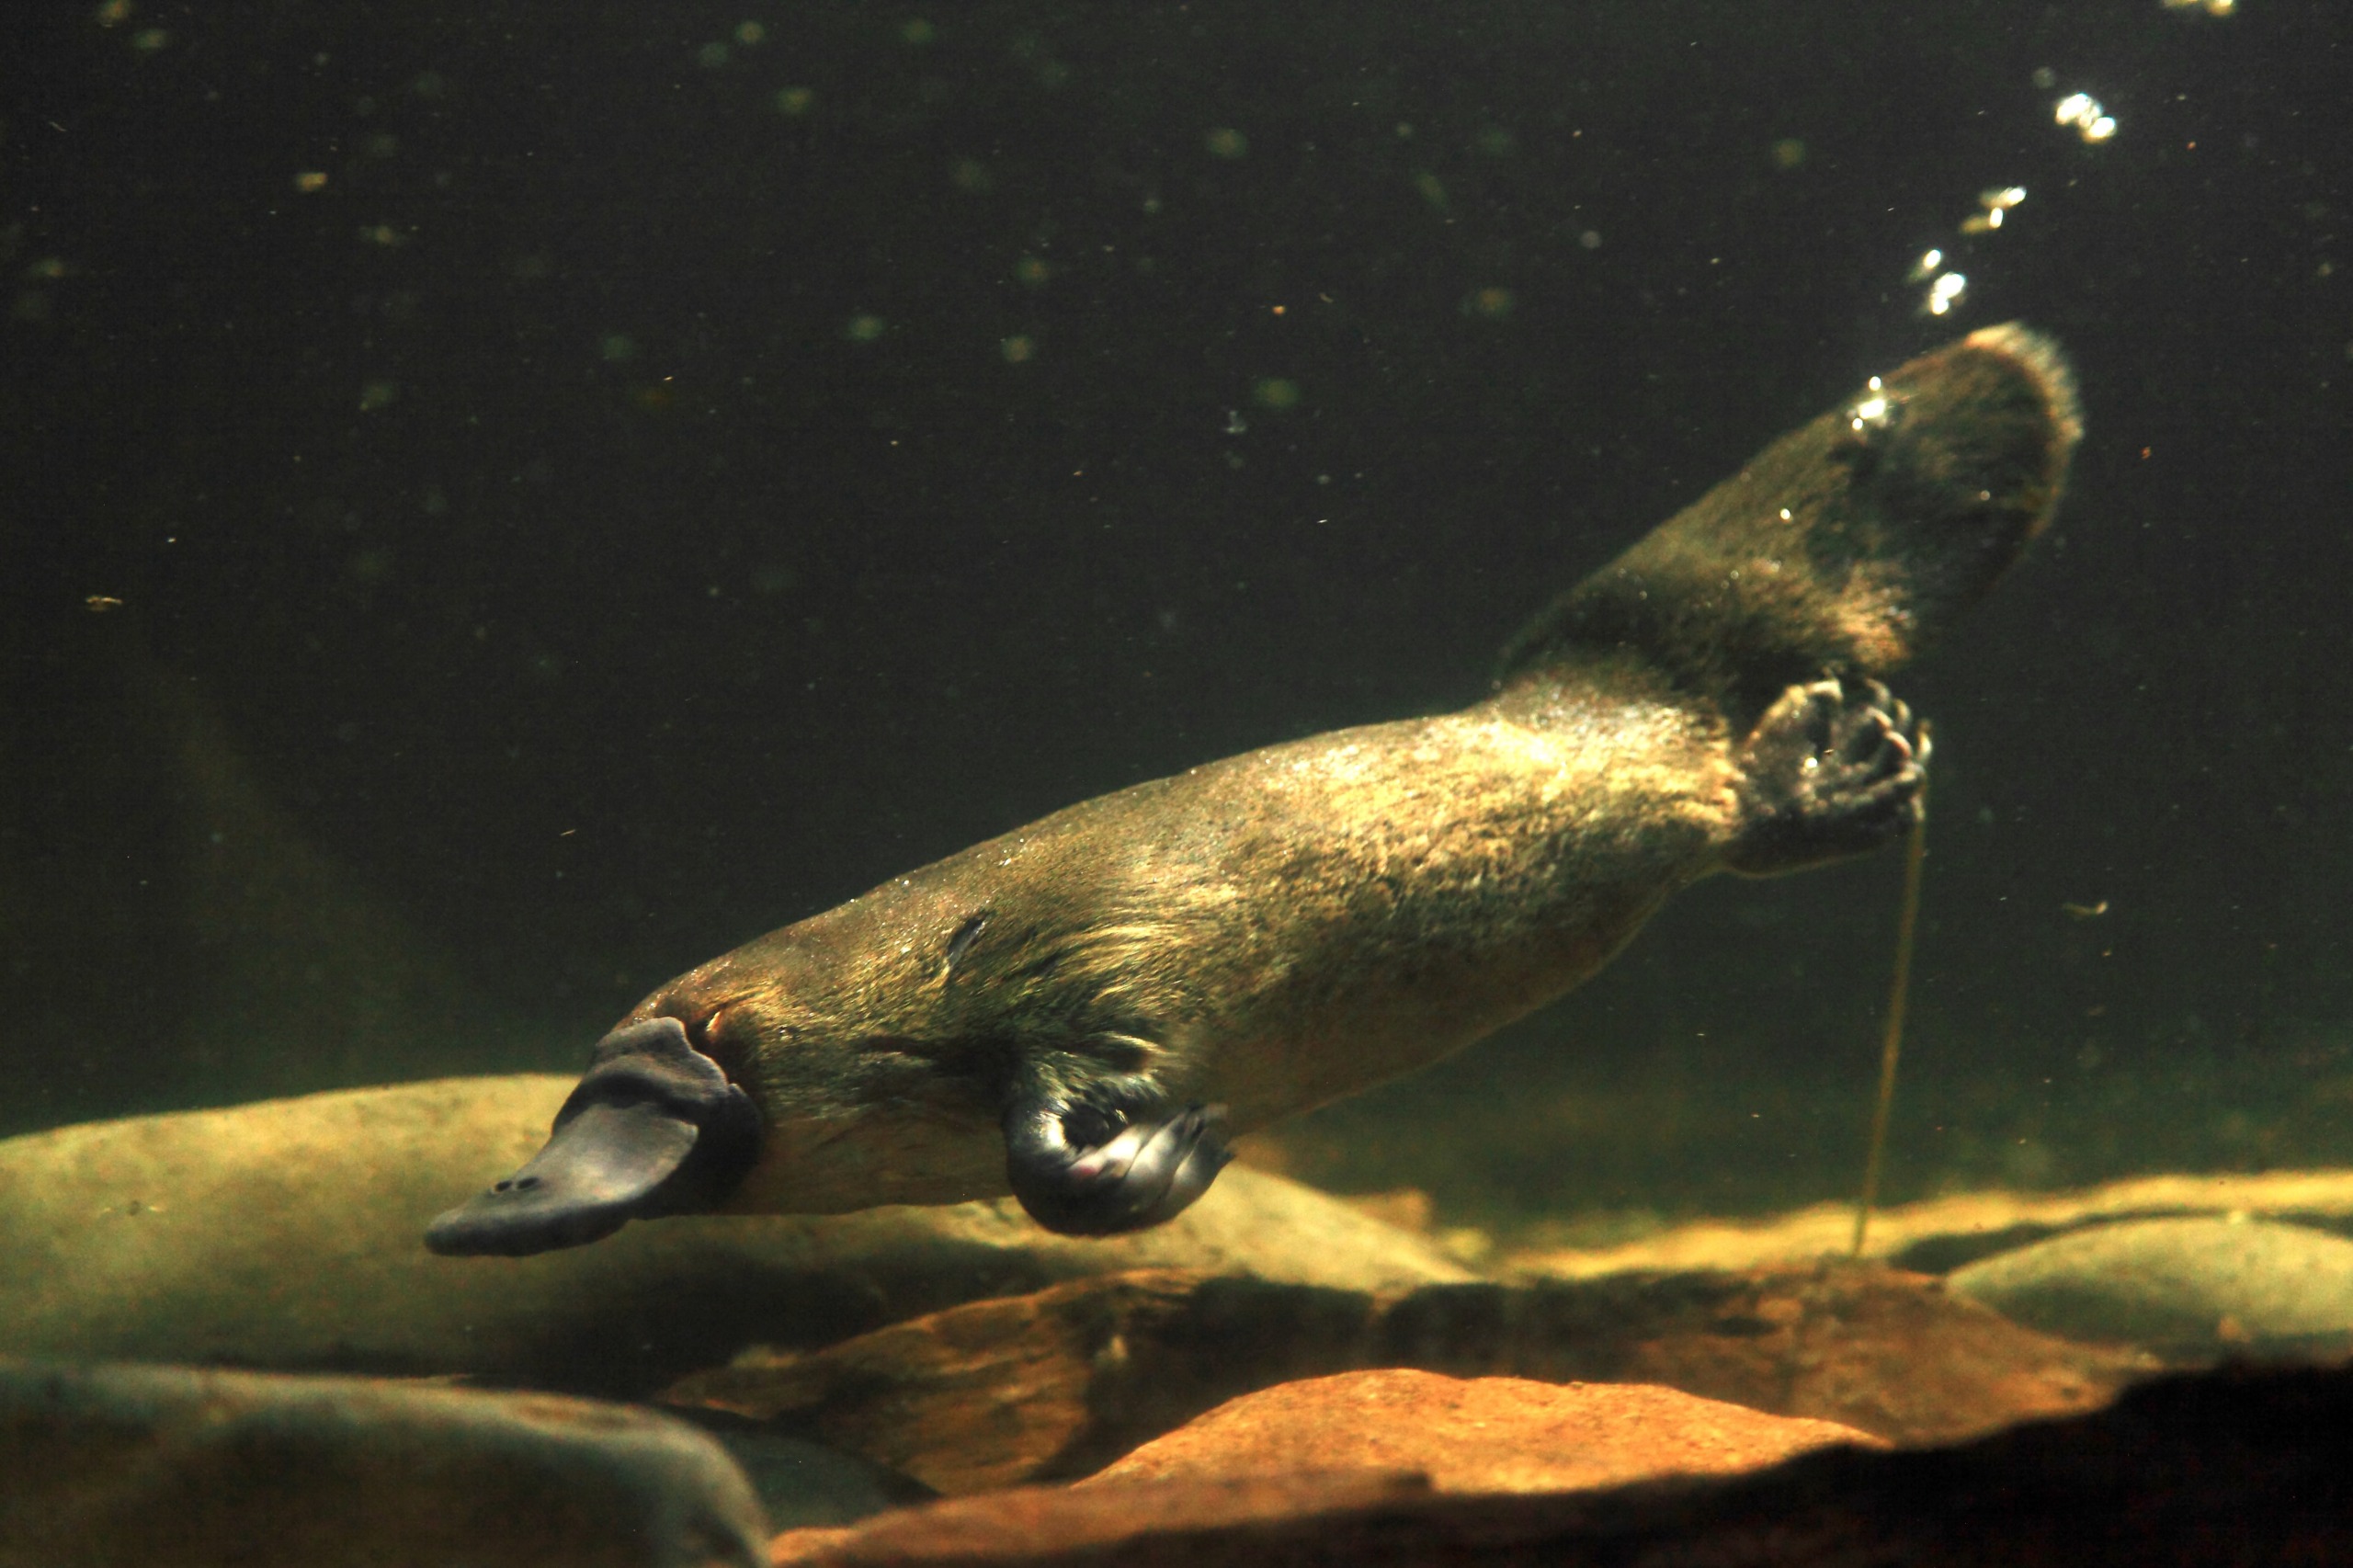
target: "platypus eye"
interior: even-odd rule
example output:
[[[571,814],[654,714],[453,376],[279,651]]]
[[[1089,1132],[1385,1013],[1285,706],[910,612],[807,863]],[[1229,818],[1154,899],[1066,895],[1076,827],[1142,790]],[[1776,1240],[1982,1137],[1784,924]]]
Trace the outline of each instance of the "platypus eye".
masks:
[[[943,973],[951,971],[964,960],[988,923],[991,911],[983,910],[970,915],[961,923],[950,938],[943,958]]]

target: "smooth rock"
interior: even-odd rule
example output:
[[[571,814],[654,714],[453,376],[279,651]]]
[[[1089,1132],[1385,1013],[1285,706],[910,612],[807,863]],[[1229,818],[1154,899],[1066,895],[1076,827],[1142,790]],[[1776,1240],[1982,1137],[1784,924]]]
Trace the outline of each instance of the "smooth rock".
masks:
[[[2045,1332],[2084,1339],[2132,1343],[2175,1356],[2205,1357],[2225,1354],[2345,1354],[2353,1350],[2353,1241],[2306,1227],[2254,1220],[2181,1218],[2131,1221],[2069,1233],[1973,1263],[1949,1277],[1951,1290]]]
[[[425,1563],[496,1564],[498,1568],[688,1568],[762,1562],[767,1528],[747,1481],[720,1445],[684,1423],[646,1411],[551,1395],[487,1393],[353,1379],[319,1379],[138,1366],[74,1367],[15,1362],[0,1366],[0,1568],[391,1568]]]
[[[2092,1408],[2158,1364],[2139,1352],[2086,1346],[2040,1334],[1946,1292],[1940,1280],[1867,1265],[1739,1274],[1698,1274],[1566,1282],[1441,1285],[1381,1295],[1177,1271],[1142,1271],[1071,1281],[1029,1295],[969,1303],[808,1352],[756,1348],[672,1386],[665,1401],[793,1426],[949,1495],[1085,1475],[1236,1396],[1279,1383],[1360,1368],[1415,1368],[1453,1375],[1658,1384],[1778,1415],[1824,1419],[1903,1442],[1949,1440],[2018,1421]]]
[[[2067,1232],[2131,1219],[2242,1214],[2341,1230],[2353,1229],[2353,1169],[2319,1169],[2251,1174],[2176,1175],[2134,1177],[2087,1188],[2049,1192],[1987,1191],[1961,1193],[1880,1210],[1870,1219],[1865,1256],[1922,1272],[1946,1273],[1975,1260]],[[1752,1219],[1694,1221],[1631,1243],[1602,1248],[1529,1247],[1492,1261],[1497,1274],[1576,1278],[1644,1271],[1740,1270],[1847,1256],[1854,1220],[1852,1202],[1820,1204],[1793,1213]]]
[[[536,1151],[571,1079],[526,1075],[438,1081],[68,1127],[0,1142],[0,1354],[501,1376],[615,1392],[651,1389],[689,1369],[721,1363],[745,1344],[816,1345],[963,1301],[1037,1289],[1062,1278],[1143,1267],[1193,1267],[1365,1290],[1468,1278],[1429,1243],[1293,1183],[1237,1167],[1176,1222],[1121,1239],[1093,1241],[1050,1235],[1007,1200],[940,1209],[895,1208],[820,1218],[695,1218],[641,1222],[595,1245],[521,1259],[433,1257],[421,1244],[426,1221]]]
[[[803,1435],[767,1429],[713,1411],[671,1410],[720,1443],[747,1478],[773,1529],[847,1526],[893,1508],[930,1500],[938,1495],[934,1490],[852,1454]]]
[[[837,1568],[1259,1568],[1551,1565],[1622,1568],[1824,1568],[1829,1564],[1923,1564],[1941,1568],[2075,1568],[2113,1562],[2188,1568],[2353,1562],[2353,1478],[2342,1460],[2343,1434],[2353,1429],[2353,1371],[2304,1369],[2263,1373],[2234,1369],[2136,1387],[2109,1408],[1933,1449],[1830,1448],[1749,1475],[1648,1483],[1607,1491],[1495,1494],[1415,1494],[1408,1477],[1370,1471],[1018,1489],[885,1514],[853,1529],[787,1533],[771,1544],[773,1562]]]
[[[1881,1440],[1836,1423],[1777,1416],[1651,1385],[1538,1382],[1512,1378],[1456,1379],[1410,1369],[1350,1372],[1289,1383],[1241,1397],[1146,1445],[1079,1485],[1108,1485],[1130,1480],[1230,1479],[1316,1469],[1423,1471],[1438,1491],[1463,1493],[1543,1492],[1615,1485],[1671,1475],[1725,1474],[1761,1468],[1812,1449],[1841,1443],[1884,1446]]]

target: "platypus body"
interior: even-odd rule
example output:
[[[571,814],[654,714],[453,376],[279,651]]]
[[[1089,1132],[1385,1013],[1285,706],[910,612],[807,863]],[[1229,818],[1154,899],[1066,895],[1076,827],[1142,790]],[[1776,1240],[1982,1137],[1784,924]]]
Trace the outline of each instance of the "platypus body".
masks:
[[[1903,367],[1760,453],[1747,467],[1554,603],[1511,645],[1492,697],[1461,712],[1339,731],[1239,756],[1086,801],[933,864],[710,961],[654,992],[604,1040],[539,1156],[430,1227],[437,1252],[523,1254],[597,1239],[633,1218],[700,1211],[812,1213],[1015,1194],[1050,1229],[1107,1234],[1169,1219],[1211,1185],[1232,1135],[1441,1059],[1586,980],[1678,888],[1717,871],[1770,875],[1866,851],[1905,831],[1920,809],[1927,736],[1878,681],[1991,585],[2051,518],[2080,428],[2074,392],[2057,350],[2021,327],[1989,328]]]

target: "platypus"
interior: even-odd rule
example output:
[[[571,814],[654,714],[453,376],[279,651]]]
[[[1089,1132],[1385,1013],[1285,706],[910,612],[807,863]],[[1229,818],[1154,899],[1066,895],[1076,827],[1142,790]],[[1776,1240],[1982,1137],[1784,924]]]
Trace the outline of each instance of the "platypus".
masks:
[[[1553,602],[1507,647],[1490,697],[1459,712],[1351,728],[1274,745],[1085,801],[921,869],[716,959],[657,989],[602,1040],[541,1152],[519,1170],[431,1223],[426,1244],[446,1254],[526,1254],[593,1241],[638,1218],[710,1211],[811,1213],[1015,1195],[1040,1224],[1065,1233],[1112,1234],[1167,1221],[1211,1187],[1235,1134],[1437,1062],[1595,973],[1675,890],[1718,871],[1772,876],[1867,851],[1906,831],[1922,807],[1927,733],[1880,682],[1999,576],[2051,518],[2081,426],[2069,372],[2051,342],[2016,324],[1987,328],[1893,370],[1756,456],[1745,468]]]

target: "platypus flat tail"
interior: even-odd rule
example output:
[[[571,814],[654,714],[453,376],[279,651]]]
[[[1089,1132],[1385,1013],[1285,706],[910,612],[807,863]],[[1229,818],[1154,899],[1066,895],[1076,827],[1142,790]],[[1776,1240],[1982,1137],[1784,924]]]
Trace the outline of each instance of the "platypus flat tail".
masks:
[[[1790,687],[1829,674],[1880,677],[1905,664],[1960,612],[1981,598],[2052,518],[2082,426],[2073,379],[2060,349],[2040,335],[2011,323],[1982,330],[1870,381],[1846,403],[1775,441],[1740,471],[1551,605],[1506,649],[1499,684],[1599,653],[1630,651],[1669,671],[1686,688],[1714,699],[1744,728]]]

